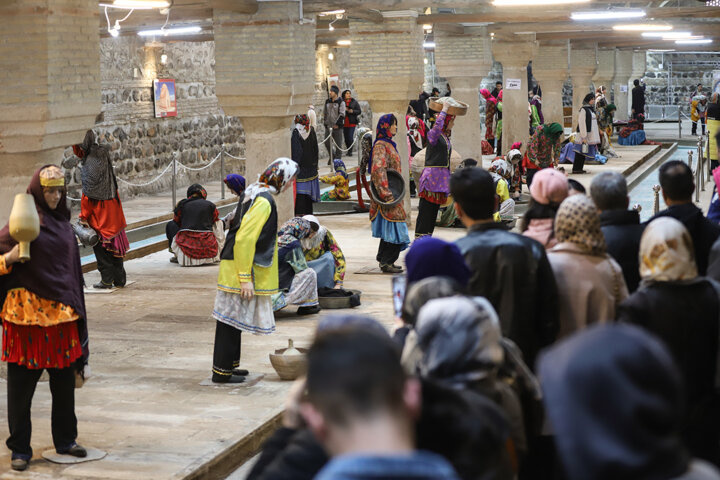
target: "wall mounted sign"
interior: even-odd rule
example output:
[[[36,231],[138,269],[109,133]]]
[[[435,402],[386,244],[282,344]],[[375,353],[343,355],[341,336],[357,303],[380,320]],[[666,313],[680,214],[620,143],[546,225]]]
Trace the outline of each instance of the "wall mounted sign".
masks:
[[[330,92],[330,88],[333,86],[338,86],[336,87],[340,88],[339,74],[331,74],[327,76],[327,83],[328,93]]]
[[[629,92],[628,91],[628,86],[626,85],[621,85],[620,88],[620,92],[625,93]]]
[[[506,78],[506,83],[505,88],[509,90],[520,90],[521,88],[522,80],[520,79],[516,79],[508,78],[507,80]]]
[[[177,109],[175,83],[174,79],[155,79],[153,84],[154,92],[155,118],[169,117],[173,117],[177,116]]]

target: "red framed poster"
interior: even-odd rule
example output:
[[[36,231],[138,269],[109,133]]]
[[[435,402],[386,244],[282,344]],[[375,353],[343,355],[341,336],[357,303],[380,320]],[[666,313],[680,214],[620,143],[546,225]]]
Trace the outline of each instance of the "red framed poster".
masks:
[[[173,117],[177,116],[177,109],[175,83],[174,79],[155,79],[153,85],[154,93],[155,118],[169,117]]]

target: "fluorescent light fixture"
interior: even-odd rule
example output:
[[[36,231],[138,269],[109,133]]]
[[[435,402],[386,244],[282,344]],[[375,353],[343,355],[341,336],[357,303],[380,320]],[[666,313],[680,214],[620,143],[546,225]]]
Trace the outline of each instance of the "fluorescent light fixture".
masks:
[[[436,45],[435,42],[423,42],[423,48],[426,49],[434,49]]]
[[[344,46],[348,46],[352,44],[351,40],[345,39],[341,40],[339,40],[337,41],[337,45]]]
[[[424,24],[423,27],[424,30],[432,30],[432,25],[430,24]]]
[[[574,4],[585,3],[590,3],[591,0],[494,0],[493,3],[494,6],[535,6],[558,5]]]
[[[713,42],[713,40],[711,39],[687,39],[683,40],[676,40],[675,43],[679,45],[690,45],[705,44],[709,44]]]
[[[692,32],[682,31],[684,32],[643,32],[642,36],[646,38],[651,38],[674,39],[682,39],[692,37]]]
[[[647,13],[643,10],[633,9],[611,9],[609,10],[603,10],[579,12],[573,12],[571,15],[571,19],[580,21],[587,20],[613,20],[617,19],[640,18],[645,17]]]
[[[671,30],[674,28],[670,25],[654,24],[625,24],[621,25],[617,25],[613,26],[613,30],[618,31],[631,31],[652,32],[656,31],[661,32],[666,32]]]
[[[166,0],[114,0],[112,5],[115,7],[135,9],[157,9],[166,8],[170,6],[170,2]]]
[[[340,14],[341,15],[345,13],[345,10],[343,9],[340,9],[336,10],[321,12],[320,15],[323,16],[332,15],[336,15]]]
[[[660,53],[670,52],[674,52],[676,50],[674,49],[648,49],[649,52]]]
[[[203,29],[199,26],[190,26],[188,27],[180,27],[160,29],[147,30],[139,31],[138,34],[140,36],[161,36],[176,35],[193,34],[198,33]]]

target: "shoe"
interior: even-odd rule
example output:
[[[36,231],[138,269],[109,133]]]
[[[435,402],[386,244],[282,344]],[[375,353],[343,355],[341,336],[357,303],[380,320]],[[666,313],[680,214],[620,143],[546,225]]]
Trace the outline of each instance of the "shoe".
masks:
[[[98,289],[112,289],[114,285],[110,284],[106,284],[101,281],[102,282],[97,283],[93,285],[93,288]]]
[[[56,449],[57,454],[62,454],[69,455],[80,458],[83,458],[87,456],[87,452],[86,449],[75,442],[68,448],[60,450]]]
[[[23,471],[27,469],[29,465],[29,460],[28,460],[21,458],[15,458],[11,460],[11,466],[12,470],[19,471]]]
[[[586,174],[587,172],[586,170],[582,170],[578,171],[572,170],[571,173],[574,174]]]
[[[380,267],[381,271],[384,273],[398,274],[403,272],[403,268],[395,265],[381,264]]]
[[[315,305],[313,306],[299,307],[297,311],[298,316],[299,315],[309,315],[318,313],[322,310],[321,309],[319,305]]]
[[[245,376],[233,375],[228,376],[224,376],[213,374],[212,378],[212,382],[222,384],[226,383],[237,384],[245,382]]]
[[[172,256],[169,260],[171,264],[172,263],[178,264],[178,260],[176,256]]]
[[[242,376],[244,377],[248,375],[249,375],[249,371],[245,369],[241,369],[237,368],[232,370],[232,375]]]

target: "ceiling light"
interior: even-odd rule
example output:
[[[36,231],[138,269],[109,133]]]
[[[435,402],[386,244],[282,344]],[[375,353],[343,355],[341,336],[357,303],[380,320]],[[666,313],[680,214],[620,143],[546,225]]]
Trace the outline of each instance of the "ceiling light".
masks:
[[[332,61],[333,59],[334,61],[334,55],[331,51],[328,55],[328,60]]]
[[[663,53],[669,52],[673,52],[676,50],[674,49],[648,49],[648,52]]]
[[[139,31],[138,34],[140,36],[159,36],[178,35],[199,33],[203,29],[199,26],[192,26],[188,27],[180,27],[160,29],[147,30]]]
[[[337,41],[337,45],[344,46],[348,46],[352,44],[351,40],[345,39],[341,40],[339,40]]]
[[[692,32],[683,31],[685,32],[643,32],[642,36],[646,38],[652,38],[675,39],[679,39],[688,38],[692,36]]]
[[[428,59],[426,58],[424,58],[424,64],[427,65],[428,63]]]
[[[334,15],[341,15],[345,13],[345,10],[343,9],[339,9],[337,10],[322,12],[320,14],[321,16]]]
[[[569,4],[588,3],[592,0],[493,0],[493,6],[535,6],[556,5]]]
[[[435,42],[423,42],[423,48],[426,49],[434,49],[436,45]]]
[[[713,40],[711,39],[686,39],[684,40],[676,40],[675,43],[679,45],[702,44],[709,44],[713,42]]]
[[[166,65],[167,61],[168,58],[166,54],[161,54],[160,59],[160,63],[164,65],[165,63]]]
[[[170,6],[170,2],[166,0],[114,0],[112,5],[115,7],[137,9],[155,9],[166,8]]]
[[[113,37],[118,37],[119,35],[119,30],[116,28],[112,28],[108,30],[108,33]]]
[[[330,31],[334,31],[334,27],[331,25],[329,25],[328,30]]]
[[[617,25],[613,26],[613,30],[620,31],[639,31],[643,32],[662,31],[669,31],[673,29],[672,25],[652,24],[625,24],[621,25]]]
[[[424,24],[423,27],[424,30],[432,30],[432,25],[430,24]]]
[[[603,10],[580,12],[573,12],[571,15],[571,19],[580,21],[587,20],[611,20],[616,19],[639,18],[645,17],[647,13],[643,10],[633,9],[611,9],[609,10]]]

